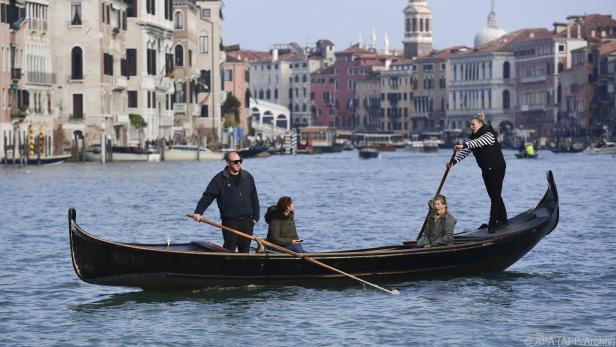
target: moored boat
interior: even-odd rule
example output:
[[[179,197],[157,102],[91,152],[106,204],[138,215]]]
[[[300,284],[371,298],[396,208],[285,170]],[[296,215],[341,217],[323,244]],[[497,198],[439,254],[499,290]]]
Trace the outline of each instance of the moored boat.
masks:
[[[34,156],[28,157],[23,160],[23,164],[28,165],[45,165],[60,164],[71,157],[71,155],[55,155],[43,156],[39,157],[35,155]],[[13,164],[17,165],[21,163],[21,158],[17,157],[13,160],[12,157],[7,156],[5,159],[0,161],[0,164],[4,163],[8,165]]]
[[[287,254],[254,253],[246,254],[229,252],[209,243],[199,242],[156,244],[138,244],[109,241],[90,234],[76,222],[76,209],[68,209],[68,224],[71,255],[74,269],[79,278],[88,283],[158,290],[178,290],[247,285],[290,285],[327,286],[353,283],[349,278]],[[497,232],[491,235],[486,229],[466,231],[455,236],[455,245],[429,248],[414,248],[415,241],[394,245],[373,248],[326,252],[302,253],[304,255],[363,279],[378,282],[393,282],[448,275],[456,276],[503,271],[520,259],[557,226],[559,218],[558,194],[552,173],[548,172],[548,187],[542,199],[532,208],[510,219],[506,225],[498,227]]]
[[[588,148],[585,152],[589,154],[616,154],[616,142],[599,142],[601,143],[595,145]]]
[[[173,145],[168,149],[164,151],[164,161],[187,160],[222,160],[225,155],[221,152],[214,152],[206,148],[199,147],[192,145]]]

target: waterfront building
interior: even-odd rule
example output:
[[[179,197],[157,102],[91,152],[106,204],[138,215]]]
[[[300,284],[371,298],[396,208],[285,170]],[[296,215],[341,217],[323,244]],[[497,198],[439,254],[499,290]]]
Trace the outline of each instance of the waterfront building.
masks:
[[[220,77],[222,66],[225,61],[224,53],[221,49],[222,35],[222,19],[220,15],[222,10],[222,1],[173,0],[173,10],[174,44],[172,53],[167,53],[167,73],[174,78],[173,94],[167,96],[165,109],[173,111],[173,139],[179,142],[197,143],[204,145],[208,142],[220,142],[222,126],[220,108],[224,99],[225,93],[222,87]]]
[[[546,34],[538,35],[512,45],[515,57],[515,88],[517,97],[515,106],[516,116],[516,127],[534,131],[534,136],[542,146],[546,144],[554,134],[554,130],[558,120],[562,92],[559,82],[558,75],[567,69],[571,68],[571,51],[587,46],[587,39],[591,38],[601,32],[607,38],[616,37],[616,21],[609,15],[592,14],[581,16],[569,16],[566,23],[554,23],[554,30]]]
[[[126,107],[126,97],[127,79],[125,72],[127,25],[126,16],[128,9],[125,1],[115,0],[81,1],[65,0],[55,0],[49,8],[49,31],[53,54],[54,70],[56,77],[51,105],[45,105],[44,109],[51,108],[62,131],[57,132],[60,137],[54,141],[65,148],[70,147],[75,136],[84,138],[86,144],[100,143],[101,135],[106,134],[116,144],[128,144],[129,119]]]
[[[128,0],[127,15],[127,24],[128,30],[131,34],[126,37],[126,66],[128,78],[127,89],[127,109],[133,121],[129,135],[129,144],[134,145],[143,145],[145,141],[172,137],[173,113],[170,100],[174,90],[170,63],[174,47],[173,37],[174,31],[172,0]],[[141,119],[147,124],[143,129],[138,124]]]
[[[49,0],[39,0],[37,1],[26,1],[26,18],[22,26],[24,42],[24,58],[22,74],[25,78],[24,95],[24,104],[29,108],[25,121],[28,125],[34,127],[38,135],[42,134],[47,139],[53,140],[54,129],[55,125],[52,106],[53,102],[53,86],[55,82],[55,75],[53,71],[52,56],[52,45],[48,22],[49,10]]]
[[[312,85],[311,96],[313,103],[312,113],[317,120],[314,124],[345,129],[353,129],[360,124],[357,112],[359,102],[356,97],[356,84],[358,80],[362,80],[373,72],[385,70],[387,63],[398,58],[391,56],[379,55],[376,51],[359,48],[358,44],[336,53],[336,62],[332,65],[315,72],[311,75]]]
[[[16,1],[0,0],[0,120],[0,158],[4,158],[5,137],[9,146],[13,140],[27,132],[27,124],[23,122],[23,118],[29,113],[25,97],[28,93],[24,90],[25,82],[23,77],[24,33],[21,29],[26,16],[25,1]]]
[[[445,129],[449,137],[465,137],[471,132],[468,128],[468,121],[471,115],[483,112],[488,116],[488,120],[499,133],[502,142],[511,143],[514,139],[515,110],[514,103],[516,98],[515,81],[516,72],[515,67],[515,57],[512,47],[514,43],[528,40],[541,35],[551,35],[547,29],[524,29],[503,35],[494,40],[489,41],[472,50],[463,50],[449,57],[450,72],[448,82],[448,106]]]
[[[602,128],[605,132],[600,135],[612,141],[616,140],[616,40],[602,42],[598,49],[598,56],[599,60],[595,94],[593,104],[596,105],[593,111],[593,117],[592,122],[596,128]]]
[[[273,45],[270,51],[270,57],[251,63],[250,76],[250,84],[251,94],[254,98],[280,104],[291,110],[292,126],[297,127],[310,126],[313,122],[311,111],[311,74],[327,64],[331,64],[333,45],[329,40],[321,40],[317,42],[316,48],[304,48],[296,43]]]
[[[374,131],[383,129],[381,114],[381,109],[380,105],[381,101],[381,83],[380,74],[377,72],[372,72],[362,79],[356,80],[356,90],[357,108],[356,112],[358,120],[354,130],[370,130]]]
[[[432,12],[431,8],[426,0],[409,0],[408,4],[403,11],[405,18],[404,26],[405,30],[403,42],[404,48],[404,58],[411,59],[429,55],[432,51],[432,32],[431,28],[432,16]]]
[[[225,56],[223,42],[223,16],[224,2],[220,0],[199,0],[195,3],[200,10],[202,23],[199,24],[200,30],[198,38],[199,42],[195,60],[200,72],[199,84],[207,86],[207,90],[203,89],[198,94],[198,103],[200,107],[200,116],[196,118],[196,131],[201,139],[201,143],[220,143],[223,139],[223,118],[221,112],[221,107],[226,97],[223,87],[222,78],[222,67],[225,61]]]
[[[387,70],[381,74],[381,111],[383,126],[383,130],[394,131],[401,131],[409,135],[415,133],[441,131],[444,127],[445,117],[447,106],[447,86],[448,62],[447,57],[464,47],[452,47],[438,52],[434,51],[428,56],[410,60],[406,59],[391,64]]]
[[[223,90],[228,94],[232,95],[238,99],[241,104],[236,119],[234,114],[232,119],[225,118],[225,121],[232,121],[237,122],[236,127],[242,128],[247,135],[248,131],[248,112],[250,104],[250,91],[249,87],[250,79],[250,56],[242,54],[239,44],[225,47],[226,60],[223,66],[224,73],[223,76]],[[231,117],[231,115],[222,115],[226,117]]]

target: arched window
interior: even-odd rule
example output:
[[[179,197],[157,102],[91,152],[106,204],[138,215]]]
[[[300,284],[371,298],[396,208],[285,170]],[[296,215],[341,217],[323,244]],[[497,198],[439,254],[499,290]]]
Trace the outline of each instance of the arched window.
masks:
[[[259,93],[259,99],[263,99],[264,98],[264,94],[263,90],[260,90]]]
[[[269,99],[267,100],[271,99],[271,93],[270,89],[267,89],[266,92],[266,99]]]
[[[178,66],[183,66],[184,59],[183,57],[184,53],[183,46],[179,44],[175,47],[175,65]],[[177,12],[180,13],[182,12]]]
[[[510,93],[508,90],[504,90],[506,91],[503,91],[503,109],[510,109]]]
[[[83,80],[83,58],[82,49],[76,46],[72,48],[71,55],[71,80]]]
[[[180,11],[176,11],[175,14],[174,19],[175,29],[183,30],[184,28],[184,17],[182,12]]]
[[[306,112],[307,110],[307,105],[304,103],[302,107],[302,112]]]
[[[179,81],[179,82],[176,83],[176,102],[179,103],[184,103],[186,102],[185,97],[185,87],[184,82]]]
[[[510,77],[510,64],[509,62],[505,62],[503,65],[503,79],[509,79]]]

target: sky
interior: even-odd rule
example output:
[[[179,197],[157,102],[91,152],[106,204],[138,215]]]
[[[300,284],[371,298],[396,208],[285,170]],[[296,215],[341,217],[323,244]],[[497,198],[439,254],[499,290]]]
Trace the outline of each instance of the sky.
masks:
[[[240,44],[241,49],[268,50],[272,44],[296,42],[304,46],[313,46],[318,39],[326,38],[334,42],[337,50],[342,50],[359,41],[360,33],[364,43],[370,43],[373,27],[377,36],[377,47],[382,48],[384,44],[384,36],[387,32],[391,48],[402,48],[404,16],[402,12],[409,0],[224,0],[224,45]],[[567,16],[596,13],[610,14],[616,19],[616,0],[495,0],[495,9],[499,26],[508,32],[524,28],[541,27],[552,29],[554,21],[565,22]],[[475,34],[486,25],[491,6],[491,0],[428,0],[432,10],[433,47],[439,49],[459,45],[472,47]]]

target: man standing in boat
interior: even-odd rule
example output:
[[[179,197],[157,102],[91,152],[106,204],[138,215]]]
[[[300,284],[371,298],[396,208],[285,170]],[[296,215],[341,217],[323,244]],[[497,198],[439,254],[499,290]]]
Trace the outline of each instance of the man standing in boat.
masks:
[[[470,126],[472,133],[468,141],[461,145],[456,145],[453,150],[457,153],[452,163],[448,163],[448,165],[455,165],[465,158],[472,152],[474,155],[478,165],[482,171],[482,176],[489,196],[491,200],[490,217],[488,227],[489,233],[494,233],[497,227],[507,223],[507,214],[504,202],[501,195],[503,182],[505,177],[506,165],[502,150],[497,138],[497,133],[490,125],[486,124],[485,115],[481,113],[472,117],[470,121]]]
[[[198,203],[194,213],[194,221],[200,221],[204,212],[216,198],[223,226],[235,229],[252,236],[254,225],[259,221],[260,210],[258,197],[254,179],[248,171],[241,169],[242,160],[238,152],[228,152],[226,156],[227,166],[211,180]],[[223,230],[224,248],[233,251],[237,248],[239,253],[248,253],[251,240],[243,238],[233,233]]]

